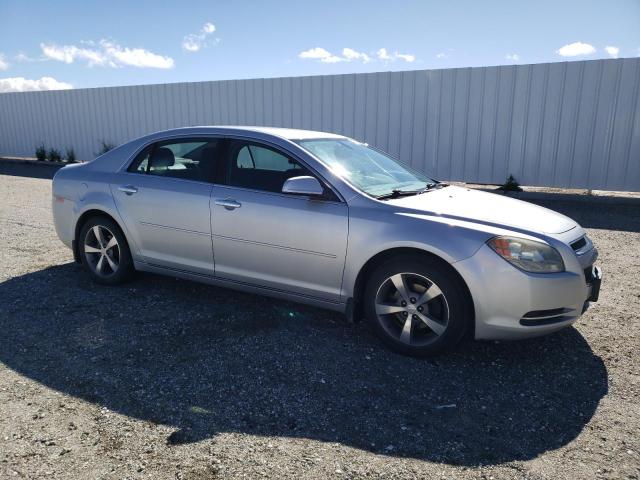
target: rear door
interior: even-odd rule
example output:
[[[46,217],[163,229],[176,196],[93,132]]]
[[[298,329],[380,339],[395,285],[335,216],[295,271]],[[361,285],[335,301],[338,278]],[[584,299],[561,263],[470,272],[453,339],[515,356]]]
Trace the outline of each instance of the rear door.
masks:
[[[284,180],[296,176],[315,175],[287,153],[269,145],[241,140],[230,140],[227,150],[225,184],[215,183],[212,193],[212,231],[216,265],[216,277],[247,284],[255,285],[335,302],[339,301],[345,257],[348,229],[348,207],[328,189],[324,199],[281,193]]]
[[[118,210],[144,261],[152,265],[211,276],[214,270],[209,205],[212,186],[211,180],[221,139],[215,138],[187,138],[161,142],[151,145],[139,154],[126,171],[119,174],[118,182],[110,185]]]

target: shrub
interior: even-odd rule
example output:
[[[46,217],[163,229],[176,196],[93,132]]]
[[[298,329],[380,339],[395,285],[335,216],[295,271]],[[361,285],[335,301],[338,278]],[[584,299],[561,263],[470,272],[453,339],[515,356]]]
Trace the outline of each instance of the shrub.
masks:
[[[56,149],[52,148],[48,150],[48,160],[51,161],[60,162],[62,157],[60,151]]]
[[[45,144],[40,144],[40,145],[36,147],[35,153],[36,157],[37,160],[42,161],[46,160],[46,149],[44,145]]]
[[[99,151],[95,154],[98,156],[102,155],[115,148],[115,145],[111,143],[104,140],[100,141],[101,145]]]
[[[500,190],[507,191],[513,191],[518,192],[522,191],[522,189],[519,184],[513,176],[514,175],[509,175],[509,176],[506,181],[503,185],[499,187]]]
[[[75,163],[76,161],[76,156],[75,152],[73,148],[67,148],[66,151],[66,155],[65,155],[67,162],[71,163]]]

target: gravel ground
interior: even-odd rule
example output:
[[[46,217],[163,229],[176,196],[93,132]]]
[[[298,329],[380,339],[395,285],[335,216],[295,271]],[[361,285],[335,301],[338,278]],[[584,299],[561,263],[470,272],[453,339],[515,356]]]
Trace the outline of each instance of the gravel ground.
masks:
[[[514,343],[468,342],[449,355],[430,360],[410,359],[388,352],[359,324],[348,324],[343,317],[330,312],[175,279],[144,274],[124,287],[109,288],[93,285],[55,236],[50,213],[50,180],[25,177],[13,167],[0,176],[0,372],[0,478],[400,478],[639,478],[640,472],[639,338],[640,298],[640,207],[554,202],[545,205],[568,214],[585,226],[600,250],[605,279],[600,299],[574,327],[548,337]]]

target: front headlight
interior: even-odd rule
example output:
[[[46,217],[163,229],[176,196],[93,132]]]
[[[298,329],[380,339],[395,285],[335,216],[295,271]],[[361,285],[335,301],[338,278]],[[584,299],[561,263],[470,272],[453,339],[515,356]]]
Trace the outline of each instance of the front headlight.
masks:
[[[556,249],[544,243],[521,238],[505,236],[496,236],[486,243],[500,256],[516,267],[522,270],[533,273],[552,273],[565,271],[564,264],[562,258]]]

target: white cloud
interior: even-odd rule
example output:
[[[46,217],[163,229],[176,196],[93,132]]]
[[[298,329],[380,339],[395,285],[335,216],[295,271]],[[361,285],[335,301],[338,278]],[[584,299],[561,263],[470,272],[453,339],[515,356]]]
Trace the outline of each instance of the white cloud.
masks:
[[[331,53],[327,50],[321,47],[316,47],[305,51],[300,52],[298,55],[299,58],[304,59],[308,59],[317,60],[324,63],[336,63],[344,61],[351,61],[352,57],[355,58],[354,55],[359,55],[359,53],[353,50],[349,49],[344,49],[343,52],[347,50],[350,57],[340,57]]]
[[[384,62],[393,61],[400,59],[410,63],[411,62],[415,61],[415,55],[411,54],[401,54],[397,52],[390,54],[386,48],[380,48],[376,53],[378,59]]]
[[[319,47],[316,47],[299,53],[299,58],[306,59],[317,59],[322,60],[320,59],[331,57],[332,55],[330,52],[323,48]]]
[[[387,48],[380,48],[376,53],[379,60],[386,61],[392,60],[392,58],[388,53],[386,49]]]
[[[519,55],[516,53],[512,54],[507,54],[505,57],[506,59],[510,61],[515,62],[519,61],[520,59]]]
[[[298,57],[302,59],[310,59],[319,61],[325,63],[352,62],[357,61],[364,63],[375,61],[370,54],[358,51],[347,47],[342,49],[342,56],[336,55],[321,47],[316,47],[299,53]],[[415,61],[415,55],[411,54],[401,54],[397,52],[390,54],[384,47],[374,53],[378,60],[383,61],[389,61],[402,60],[409,63]]]
[[[415,55],[411,54],[401,54],[396,52],[395,55],[395,57],[403,60],[410,63],[414,61],[415,61]]]
[[[435,57],[439,59],[448,58],[448,55],[446,53],[442,52],[438,53]]]
[[[51,77],[42,77],[39,79],[27,79],[23,77],[15,77],[11,78],[0,79],[0,93],[48,90],[61,90],[73,88],[71,84],[58,81]]]
[[[360,60],[365,63],[371,62],[371,58],[365,53],[359,52],[350,48],[344,48],[342,52],[344,58],[348,61]]]
[[[596,49],[590,44],[584,43],[578,41],[571,44],[565,45],[556,51],[556,53],[563,57],[573,57],[578,56],[589,55],[595,53]]]
[[[6,70],[9,68],[9,64],[5,59],[3,54],[0,54],[0,71],[5,70]]]
[[[613,58],[618,58],[619,52],[620,51],[619,47],[613,46],[607,46],[606,45],[605,50],[610,57]]]
[[[86,61],[90,66],[99,65],[103,65],[107,62],[107,58],[103,53],[96,50],[78,47],[74,45],[66,45],[60,46],[54,45],[40,44],[43,53],[47,58],[63,62],[69,64],[73,63],[76,59]]]
[[[189,52],[198,52],[201,48],[211,45],[208,39],[216,30],[215,25],[209,22],[206,22],[198,33],[187,34],[183,39],[182,46],[183,49]],[[220,39],[216,39],[214,43],[218,43]]]
[[[99,43],[103,48],[105,53],[112,63],[143,68],[152,68],[169,69],[174,67],[174,60],[170,57],[159,55],[141,48],[134,48],[122,47],[110,41],[103,40]]]
[[[337,56],[335,55],[330,55],[330,56],[322,58],[320,61],[324,63],[339,63],[337,62],[345,61],[345,59]]]
[[[111,67],[130,66],[145,68],[157,68],[166,69],[174,67],[174,61],[171,57],[159,55],[141,48],[135,48],[123,47],[112,41],[102,39],[95,48],[78,47],[74,45],[65,45],[61,46],[41,44],[42,52],[46,58],[70,64],[77,60],[86,62],[90,66],[107,66]],[[83,42],[93,47],[94,42]]]

